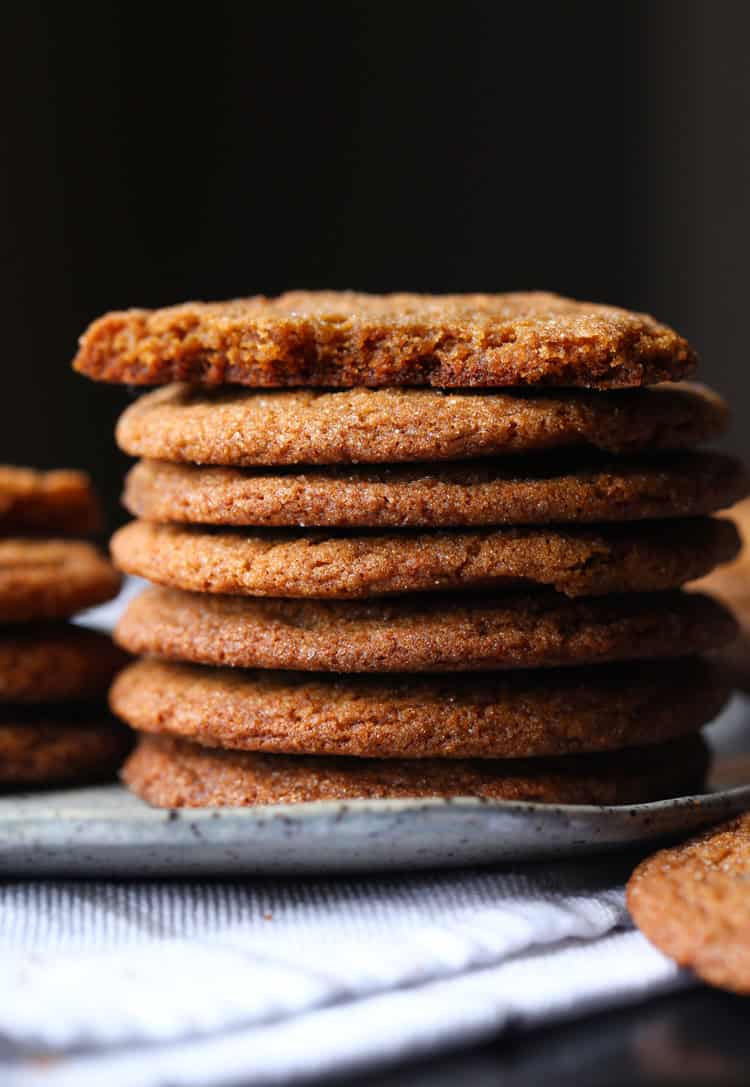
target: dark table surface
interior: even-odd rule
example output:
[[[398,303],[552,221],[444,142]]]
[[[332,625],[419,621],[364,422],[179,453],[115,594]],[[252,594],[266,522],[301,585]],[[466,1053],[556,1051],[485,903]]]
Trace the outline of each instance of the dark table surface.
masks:
[[[353,1087],[478,1087],[485,1084],[514,1087],[616,1087],[621,1084],[648,1087],[708,1084],[720,1087],[750,1084],[750,1000],[701,987],[619,1011],[600,1015],[547,1030],[504,1036],[493,1043],[366,1077],[347,1077],[345,1082]]]

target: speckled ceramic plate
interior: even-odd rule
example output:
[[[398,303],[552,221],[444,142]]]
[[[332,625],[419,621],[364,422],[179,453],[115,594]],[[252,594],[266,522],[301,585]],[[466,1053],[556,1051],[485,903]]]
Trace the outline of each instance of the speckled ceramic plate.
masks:
[[[634,806],[602,807],[480,802],[473,800],[323,802],[252,809],[222,809],[170,811],[152,809],[117,786],[0,798],[0,873],[27,876],[192,876],[415,869],[529,860],[588,853],[655,842],[697,829],[750,807],[750,765],[750,699],[737,696],[709,732],[716,754],[710,793]]]

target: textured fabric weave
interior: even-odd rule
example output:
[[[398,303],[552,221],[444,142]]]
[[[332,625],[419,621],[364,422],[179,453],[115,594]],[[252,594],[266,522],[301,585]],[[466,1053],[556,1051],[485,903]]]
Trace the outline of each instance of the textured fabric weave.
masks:
[[[528,1026],[632,1001],[683,983],[677,969],[629,928],[621,886],[629,864],[620,859],[592,864],[569,863],[500,871],[295,881],[260,879],[230,883],[8,882],[0,891],[0,1033],[8,1044],[2,1082],[59,1085],[186,1085],[280,1083],[386,1063],[489,1037],[508,1026]]]

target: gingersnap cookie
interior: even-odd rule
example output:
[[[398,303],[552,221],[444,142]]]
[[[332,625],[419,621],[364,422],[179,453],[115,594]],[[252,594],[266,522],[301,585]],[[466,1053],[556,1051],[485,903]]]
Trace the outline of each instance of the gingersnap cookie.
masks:
[[[87,473],[71,470],[39,471],[29,468],[0,465],[0,530],[3,534],[44,533],[51,535],[87,535],[100,530],[102,523],[101,510]]]
[[[609,750],[659,743],[696,731],[719,713],[729,694],[716,669],[700,658],[653,664],[622,665],[539,674],[515,672],[504,675],[486,673],[469,677],[308,677],[295,673],[231,670],[145,660],[133,664],[117,676],[111,692],[111,710],[137,731],[177,736],[204,746],[253,751],[386,758],[523,758]]]
[[[432,531],[350,535],[304,531],[218,530],[135,521],[116,532],[111,543],[113,558],[121,570],[170,587],[205,593],[258,596],[356,598],[415,591],[486,587],[549,586],[571,596],[659,590],[675,587],[701,576],[719,563],[735,557],[739,544],[735,527],[726,519],[695,518],[625,526],[506,528],[466,531]]]
[[[104,696],[116,671],[127,663],[128,656],[114,645],[108,636],[70,624],[51,623],[11,627],[0,630],[0,703],[41,703],[87,699]]]
[[[713,594],[731,608],[739,623],[739,630],[737,639],[721,651],[721,657],[736,686],[750,692],[750,499],[746,499],[729,511],[729,515],[738,527],[743,541],[742,550],[736,559],[724,568],[714,571],[700,581],[698,586]]]
[[[91,544],[70,540],[2,539],[0,543],[0,622],[17,622],[65,618],[84,608],[101,603],[115,596],[120,587],[120,577],[109,562]]]
[[[747,493],[750,482],[743,464],[735,458],[716,453],[685,453],[632,461],[576,462],[524,461],[509,469],[507,460],[372,468],[320,468],[298,472],[177,465],[159,461],[141,461],[127,476],[123,501],[129,512],[150,521],[239,526],[309,526],[347,528],[368,527],[436,527],[504,524],[593,523],[703,515],[728,506]]]
[[[230,383],[253,386],[352,386],[433,385],[446,387],[548,385],[612,388],[638,386],[681,377],[693,371],[697,356],[684,338],[647,315],[545,293],[478,294],[437,296],[413,294],[370,295],[361,293],[292,291],[275,298],[255,297],[218,303],[195,302],[154,310],[135,309],[107,314],[92,323],[81,337],[74,369],[98,380],[138,385],[161,384],[176,380],[207,384]]]
[[[104,708],[73,704],[43,708],[27,707],[3,707],[0,711],[0,786],[11,787],[52,785],[103,780],[113,776],[132,743],[126,729],[111,719]]]
[[[750,815],[746,813],[681,845],[660,851],[640,864],[632,875],[627,888],[627,904],[635,923],[652,943],[681,966],[690,967],[707,983],[743,994],[750,992]]]
[[[707,747],[697,735],[660,744],[610,753],[523,760],[388,759],[271,755],[237,751],[210,750],[174,737],[144,735],[123,768],[122,777],[129,788],[151,804],[161,807],[241,806],[363,799],[439,797],[474,797],[486,800],[599,805],[640,803],[693,792],[701,787],[708,763]]]
[[[343,672],[470,671],[486,669],[556,667],[638,658],[665,658],[713,649],[728,643],[736,636],[736,623],[728,611],[709,597],[692,593],[672,592],[570,599],[553,592],[490,594],[445,594],[366,601],[289,600],[203,595],[153,587],[132,600],[119,622],[114,637],[129,652],[197,663],[241,667]]]
[[[603,394],[573,390],[561,393],[516,390],[499,392],[405,388],[254,390],[234,386],[213,388],[176,384],[143,395],[125,410],[116,427],[119,447],[131,455],[172,462],[234,466],[268,466],[427,461],[541,452],[549,449],[594,448],[613,454],[689,448],[722,434],[728,425],[727,407],[718,395],[700,384],[684,383]]]

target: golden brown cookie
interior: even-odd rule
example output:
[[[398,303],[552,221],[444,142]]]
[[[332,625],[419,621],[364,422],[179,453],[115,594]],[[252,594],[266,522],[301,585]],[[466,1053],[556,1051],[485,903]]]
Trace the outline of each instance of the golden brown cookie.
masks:
[[[290,527],[435,527],[513,524],[590,523],[704,515],[729,506],[747,493],[750,480],[740,460],[722,454],[695,452],[631,461],[516,461],[511,471],[507,460],[370,468],[320,468],[298,472],[176,465],[160,461],[141,461],[128,474],[123,501],[129,512],[150,521],[237,526]]]
[[[106,635],[68,624],[50,623],[8,627],[0,629],[0,703],[41,703],[88,699],[104,696],[116,671],[127,663],[128,658]]]
[[[638,386],[681,377],[693,371],[697,357],[685,339],[647,315],[545,293],[480,294],[435,296],[410,294],[370,295],[353,292],[293,291],[276,298],[255,297],[219,303],[192,303],[155,310],[136,309],[109,313],[95,321],[82,336],[74,368],[95,379],[137,385],[160,384],[178,380],[207,384],[230,383],[253,386],[311,386],[326,387],[428,385],[449,387],[547,385],[611,388]]]
[[[127,730],[110,719],[106,709],[76,704],[44,708],[28,707],[4,707],[0,713],[0,787],[38,786],[100,780],[113,776],[132,743]]]
[[[117,626],[116,640],[130,652],[198,663],[239,667],[350,672],[450,671],[568,666],[624,659],[677,656],[716,648],[734,639],[737,627],[730,613],[709,597],[691,593],[631,594],[571,600],[553,592],[498,594],[446,594],[367,601],[283,600],[204,595],[165,589],[149,589],[132,601]]]
[[[84,608],[101,603],[115,596],[120,587],[120,577],[108,561],[91,545],[85,542],[66,540],[2,539],[0,543],[0,623],[65,618]]]
[[[275,391],[242,389],[235,386],[212,388],[177,384],[142,395],[122,415],[115,430],[119,446],[131,455],[174,462],[231,466],[369,463],[425,461],[540,452],[544,450],[593,447],[614,454],[687,448],[713,438],[727,429],[727,407],[715,392],[696,384],[684,383],[608,393],[569,391],[563,393],[519,391],[495,392],[406,388],[302,389]]]
[[[177,736],[204,746],[279,753],[394,758],[520,758],[600,751],[659,743],[696,731],[718,714],[729,694],[716,669],[699,657],[676,662],[644,663],[533,674],[521,671],[504,675],[485,673],[470,677],[310,677],[294,673],[233,670],[142,660],[119,674],[111,691],[111,710],[136,730]]]
[[[84,536],[98,531],[102,524],[101,510],[89,477],[85,473],[71,470],[38,471],[34,469],[0,465],[0,531],[4,534],[45,533],[49,535],[75,535]]]
[[[134,521],[118,531],[112,539],[112,554],[119,569],[167,586],[205,593],[285,597],[358,598],[403,592],[482,587],[550,586],[571,596],[658,590],[675,587],[699,577],[735,555],[740,544],[734,526],[724,519],[696,518],[626,526],[509,528],[478,530],[357,534],[227,529],[223,531]]]
[[[746,499],[733,508],[729,514],[739,528],[743,541],[742,550],[734,562],[719,570],[713,572],[699,582],[698,586],[715,595],[732,609],[739,623],[739,637],[720,654],[736,686],[750,692],[750,499]]]
[[[569,756],[561,759],[501,760],[399,760],[270,755],[233,751],[210,750],[170,736],[141,736],[135,750],[123,768],[122,777],[130,789],[150,803],[162,807],[239,806],[361,799],[425,797],[475,797],[487,800],[575,804],[624,804],[645,802],[696,791],[703,781],[708,761],[706,746],[697,735],[646,748],[635,748],[615,753]]]
[[[681,965],[691,968],[708,983],[744,994],[750,993],[750,814],[746,813],[685,843],[659,852],[638,865],[628,884],[627,901],[633,920],[651,942]]]

